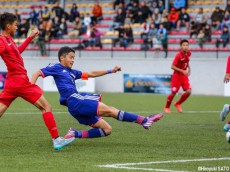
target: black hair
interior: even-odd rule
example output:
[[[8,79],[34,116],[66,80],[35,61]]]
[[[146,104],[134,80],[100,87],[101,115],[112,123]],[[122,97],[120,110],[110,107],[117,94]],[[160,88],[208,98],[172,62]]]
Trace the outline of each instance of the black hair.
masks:
[[[189,45],[189,41],[186,39],[184,39],[180,41],[180,47],[183,43],[187,42]]]
[[[66,47],[61,47],[58,52],[58,58],[60,62],[60,57],[63,56],[64,56],[70,53],[71,52],[75,53],[75,50],[69,47],[65,46]]]
[[[15,15],[12,13],[4,12],[4,13],[0,15],[0,26],[2,30],[5,30],[8,23],[9,24],[14,24],[12,23],[18,20],[16,15]]]

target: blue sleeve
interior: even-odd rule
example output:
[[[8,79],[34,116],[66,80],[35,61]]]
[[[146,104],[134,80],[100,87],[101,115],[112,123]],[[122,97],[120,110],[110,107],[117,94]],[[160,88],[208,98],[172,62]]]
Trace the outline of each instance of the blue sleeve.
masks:
[[[75,70],[73,69],[72,71],[74,74],[76,78],[75,79],[75,80],[80,79],[81,79],[82,75],[82,72],[77,70]]]
[[[47,67],[40,69],[43,74],[43,77],[52,76],[54,76],[56,74],[57,70],[57,69],[56,65],[52,64],[49,64]]]

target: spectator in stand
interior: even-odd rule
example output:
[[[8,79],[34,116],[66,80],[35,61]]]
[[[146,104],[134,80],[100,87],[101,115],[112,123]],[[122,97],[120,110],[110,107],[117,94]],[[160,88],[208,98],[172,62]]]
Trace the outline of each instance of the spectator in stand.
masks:
[[[103,19],[102,7],[100,5],[98,1],[96,1],[92,11],[93,16],[92,17],[92,23],[95,24],[99,22],[99,21]]]
[[[38,13],[38,20],[42,18],[43,11],[43,7],[44,6],[40,5],[37,13]],[[38,22],[38,26],[39,28],[39,24]]]
[[[152,12],[153,10],[154,12],[155,8],[157,8],[158,4],[158,0],[148,0],[148,2],[147,2],[149,7]]]
[[[62,18],[61,21],[58,36],[59,34],[60,38],[63,38],[63,35],[66,35],[68,33],[67,28],[68,30],[67,25],[65,18]]]
[[[167,58],[168,54],[168,43],[167,34],[167,30],[165,29],[163,24],[160,24],[160,26],[158,32],[159,38],[161,42],[163,49],[163,50],[165,53],[165,58]]]
[[[170,11],[168,18],[169,22],[170,22],[172,27],[175,28],[176,28],[178,19],[179,17],[178,13],[175,8],[172,8]]]
[[[203,33],[203,37],[201,32],[199,36],[199,33],[197,37],[198,39],[198,43],[201,49],[202,47],[203,49],[203,43],[207,41],[210,42],[211,40],[211,26],[210,28],[209,24],[206,24],[205,28],[202,30]]]
[[[30,19],[31,24],[37,24],[38,18],[38,14],[34,8],[32,5],[31,10],[29,13]]]
[[[84,17],[82,28],[82,32],[85,33],[87,32],[88,25],[89,27],[91,23],[92,23],[91,18],[89,13],[86,13],[86,15]]]
[[[194,21],[196,25],[198,31],[199,30],[201,29],[206,25],[208,18],[204,12],[203,14],[203,8],[199,8],[199,10],[195,17]]]
[[[51,30],[51,37],[58,38],[60,38],[60,36],[59,33],[58,35],[60,26],[59,19],[60,21],[59,17],[56,16],[53,21],[53,24]]]
[[[228,10],[226,10],[225,13],[223,20],[221,24],[221,30],[223,30],[223,27],[226,26],[229,28],[230,31],[230,15]]]
[[[127,37],[127,43],[130,44],[134,42],[133,34],[133,30],[132,29],[131,24],[127,24],[125,28],[125,33]]]
[[[49,19],[45,25],[43,20],[43,28],[47,29],[46,30],[45,35],[45,41],[48,42],[50,41],[52,35],[51,32],[53,26],[53,22],[52,19]]]
[[[193,38],[194,34],[195,36],[196,37],[198,33],[198,29],[197,25],[193,20],[190,25],[190,38]],[[201,30],[201,29],[200,28],[200,30]]]
[[[215,30],[219,30],[220,28],[220,24],[222,23],[224,16],[224,11],[218,7],[217,6],[211,16],[212,27],[216,28],[215,29]]]
[[[140,10],[142,14],[141,16],[143,20],[147,20],[149,17],[150,16],[152,15],[152,11],[150,9],[147,5],[147,3],[143,0],[142,1],[140,6]]]
[[[161,20],[160,23],[163,24],[164,28],[166,28],[167,31],[170,31],[171,29],[171,24],[168,20],[168,14],[166,9],[164,10],[163,11],[163,12],[161,16]]]
[[[42,10],[42,16],[43,22],[45,26],[45,28],[48,21],[49,21],[51,17],[51,13],[48,7],[49,6],[45,6],[45,8],[46,9]]]
[[[162,14],[164,9],[165,9],[165,7],[163,3],[164,2],[160,0],[158,3],[158,5],[159,13]]]
[[[61,18],[62,18],[64,13],[64,9],[60,7],[60,6],[59,2],[56,2],[54,7],[52,8],[52,12],[54,15],[54,17],[58,17],[59,19],[59,24],[61,20]]]
[[[141,39],[145,39],[143,40],[147,39],[147,37],[149,30],[149,25],[146,20],[141,26],[141,35],[140,33]]]
[[[185,0],[174,0],[173,7],[178,10],[182,10],[181,9],[186,7],[186,3]]]
[[[85,17],[84,18],[84,24],[86,27],[90,25],[91,23],[91,18],[89,13],[86,13]]]
[[[117,42],[121,43],[120,44],[121,47],[124,43],[126,39],[125,31],[124,24],[122,23],[119,28],[115,28],[113,29],[118,31],[118,38],[113,39],[113,47],[115,47]]]
[[[27,35],[30,25],[27,19],[23,18],[21,23],[18,27],[18,36],[21,37],[27,38]]]
[[[117,11],[117,14],[114,18],[114,22],[112,26],[113,28],[116,27],[114,28],[119,28],[120,24],[123,23],[124,25],[125,20],[125,16],[123,15],[122,10],[120,7]]]
[[[136,2],[133,2],[133,5],[129,11],[128,17],[130,18],[132,23],[139,23],[138,14],[138,13],[140,10]],[[141,15],[142,15],[142,14],[140,11]],[[139,15],[140,17],[140,14]]]
[[[158,37],[157,34],[158,36],[158,29],[156,28],[154,23],[151,23],[150,26],[149,31],[147,37],[146,41],[145,39],[144,42],[145,43],[150,44],[151,49],[156,41],[155,39],[159,38]]]
[[[200,47],[201,48],[203,48],[203,41],[202,41],[204,38],[204,30],[202,29],[200,29],[197,36],[198,44]]]
[[[227,5],[225,9],[225,13],[227,10],[230,14],[230,0],[227,0]]]
[[[68,33],[68,36],[71,38],[75,38],[79,36],[80,34],[81,36],[82,28],[82,22],[81,22],[79,17],[76,17],[74,22],[73,23],[73,30]]]
[[[155,27],[158,29],[159,27],[160,22],[161,24],[161,13],[160,15],[159,10],[160,9],[156,8],[155,7],[154,12],[152,16],[153,21],[154,20]]]
[[[95,25],[91,27],[90,39],[89,42],[91,47],[98,47],[102,48],[101,38],[99,37],[101,37],[101,33],[100,32],[96,27]]]
[[[179,16],[177,24],[177,29],[179,32],[181,25],[185,25],[186,26],[186,30],[188,33],[189,29],[189,26],[190,18],[188,13],[187,13],[185,8],[182,8],[180,13]]]
[[[115,10],[117,5],[118,5],[122,4],[124,7],[125,3],[124,0],[114,0],[113,5],[113,10]]]
[[[21,23],[21,16],[17,9],[15,9],[15,13],[14,13],[17,17],[19,24]]]
[[[77,5],[75,4],[77,3],[73,3],[72,6],[71,10],[70,11],[70,19],[69,17],[70,22],[76,21],[75,20],[76,17],[80,17],[80,16]]]
[[[27,36],[28,38],[30,36],[33,30],[38,30],[37,26],[34,24],[30,24],[30,27],[28,31]],[[35,37],[31,42],[33,46],[37,45],[37,37]]]
[[[44,25],[40,24],[38,30],[39,28],[39,34],[37,39],[37,43],[40,50],[41,56],[47,56],[48,54],[47,55],[46,44],[46,39],[45,41],[46,33],[46,28],[45,30]]]
[[[223,47],[226,47],[227,43],[228,44],[230,36],[229,31],[227,26],[224,26],[223,32],[222,33],[220,39],[217,39],[216,43],[216,47],[219,48],[219,44],[222,43],[223,43]]]

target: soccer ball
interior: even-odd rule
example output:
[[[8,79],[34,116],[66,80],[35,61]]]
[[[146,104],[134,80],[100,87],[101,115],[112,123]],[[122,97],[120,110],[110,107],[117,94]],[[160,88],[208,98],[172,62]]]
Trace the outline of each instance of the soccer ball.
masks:
[[[229,144],[230,142],[230,129],[226,134],[226,139],[228,142]]]

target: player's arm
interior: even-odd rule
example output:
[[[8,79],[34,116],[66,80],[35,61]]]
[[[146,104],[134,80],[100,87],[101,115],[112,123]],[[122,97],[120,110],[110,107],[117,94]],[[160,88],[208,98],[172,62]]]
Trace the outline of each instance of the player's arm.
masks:
[[[88,77],[90,78],[91,77],[92,78],[101,76],[112,73],[117,73],[115,72],[121,71],[121,67],[117,66],[116,65],[113,69],[100,71],[96,71],[88,72]]]
[[[188,71],[181,69],[172,64],[171,69],[172,69],[179,72],[183,73],[184,75],[188,75]]]
[[[38,30],[32,30],[31,34],[30,35],[18,48],[18,49],[21,54],[26,48],[31,41],[37,36],[38,36],[39,32]]]
[[[188,76],[190,76],[191,72],[191,68],[189,62],[188,64]]]
[[[41,75],[42,77],[42,74],[41,70],[39,70],[34,73],[33,74],[30,82],[33,84],[35,84],[37,80]]]
[[[230,81],[230,57],[229,55],[226,67],[226,73],[224,77],[224,82],[227,83]]]

